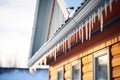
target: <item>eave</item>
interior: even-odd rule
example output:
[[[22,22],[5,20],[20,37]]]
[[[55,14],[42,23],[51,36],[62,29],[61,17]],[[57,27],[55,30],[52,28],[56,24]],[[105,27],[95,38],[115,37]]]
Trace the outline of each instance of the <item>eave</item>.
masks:
[[[101,6],[104,6],[104,3],[107,1],[107,3],[110,3],[110,4],[107,4],[107,8],[108,6],[111,7],[111,3],[109,2],[112,1],[113,3],[113,0],[109,0],[111,1],[105,0],[93,0],[89,1],[87,0],[85,4],[84,3],[83,7],[81,7],[69,21],[62,27],[61,26],[61,30],[57,32],[57,34],[51,39],[46,42],[36,53],[30,60],[28,63],[28,66],[31,67],[33,65],[37,65],[42,62],[44,61],[46,64],[47,60],[47,57],[51,55],[52,53],[50,52],[52,48],[53,50],[55,46],[56,48],[61,42],[61,41],[65,40],[68,36],[69,33],[70,35],[72,31],[74,35],[74,36],[79,33],[78,32],[77,30],[77,33],[75,32],[73,31],[78,29],[76,29],[76,26],[80,26],[82,22],[83,24],[87,18],[88,19],[92,14],[93,13],[95,12],[96,14],[93,16],[95,17],[97,16],[98,10]],[[102,32],[103,29],[100,24],[100,23],[99,21],[99,26],[96,27],[99,27],[101,30]],[[103,14],[103,10],[106,8],[102,8],[102,12]],[[56,55],[54,55],[54,58],[56,58]],[[81,37],[80,41],[82,39]],[[83,27],[85,26],[84,24]],[[119,0],[118,2],[120,2]],[[93,29],[92,31],[94,31]],[[75,37],[73,37],[75,38],[77,37]],[[108,10],[107,11],[108,13]],[[66,41],[67,43],[67,40]]]

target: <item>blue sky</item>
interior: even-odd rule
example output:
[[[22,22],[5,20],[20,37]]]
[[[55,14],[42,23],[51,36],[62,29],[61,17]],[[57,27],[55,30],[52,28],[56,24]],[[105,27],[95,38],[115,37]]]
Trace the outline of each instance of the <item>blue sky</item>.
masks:
[[[32,27],[33,27],[34,15],[36,3],[36,0],[0,0],[0,67],[26,67],[27,65],[29,51],[31,39]],[[84,1],[82,0],[65,0],[67,7],[71,7],[72,6],[76,8],[79,6],[80,6],[80,2]]]
[[[74,7],[75,9],[73,10],[78,9],[76,8],[82,4],[80,3],[84,0],[64,0],[68,8],[69,7]],[[72,11],[71,9],[70,11]]]
[[[72,6],[76,8],[76,7],[80,6],[80,5],[83,0],[64,0],[67,6],[70,7]]]

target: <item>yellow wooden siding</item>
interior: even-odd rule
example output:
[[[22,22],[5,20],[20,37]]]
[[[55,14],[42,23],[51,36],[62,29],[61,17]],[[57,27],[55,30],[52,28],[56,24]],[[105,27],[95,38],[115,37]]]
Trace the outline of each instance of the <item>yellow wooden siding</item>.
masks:
[[[83,74],[83,79],[81,80],[92,80],[93,78],[92,74],[94,74],[92,72],[88,72]]]
[[[64,73],[64,78],[66,79],[70,78],[71,72],[71,70],[69,70]]]
[[[119,40],[120,42],[120,36],[119,36],[112,38],[112,39],[102,43],[97,46],[94,47],[89,49],[90,50],[87,50],[83,52],[78,53],[77,55],[73,55],[73,56],[68,58],[61,62],[57,63],[57,65],[54,65],[50,66],[49,72],[50,80],[57,80],[57,70],[61,67],[63,66],[64,68],[64,80],[71,80],[71,63],[76,60],[80,58],[81,58],[82,66],[82,80],[93,80],[93,71],[92,71],[93,69],[92,60],[93,62],[92,57],[92,53],[96,51],[106,47],[111,46],[110,50],[111,52],[110,51],[111,55],[111,59],[110,62],[111,60],[112,72],[112,78],[115,80],[119,80],[120,75],[119,71],[120,73],[120,44]],[[119,42],[119,43],[115,44],[117,42]]]
[[[92,73],[93,75],[92,70],[92,54],[91,54],[89,55],[88,55],[82,58],[82,67],[83,65],[82,70],[82,72],[83,76],[82,74],[82,80],[92,80]]]
[[[112,55],[113,56],[119,54],[120,54],[120,43],[116,43],[118,44],[113,45],[111,49]]]
[[[66,71],[70,70],[71,66],[70,68],[70,64],[66,64],[65,67],[65,71]]]
[[[113,80],[120,80],[120,77],[112,79]]]
[[[120,77],[120,66],[116,66],[118,67],[114,67],[112,71],[113,78],[118,77]]]
[[[82,72],[84,73],[92,71],[92,63],[87,63],[89,64],[85,64],[82,68]]]
[[[83,65],[88,63],[92,62],[92,55],[89,55],[82,58],[82,63]]]
[[[112,46],[111,51],[112,59],[111,64],[112,62],[112,76],[113,80],[120,80],[120,42]]]
[[[112,61],[112,67],[114,67],[120,65],[120,54],[113,56]]]

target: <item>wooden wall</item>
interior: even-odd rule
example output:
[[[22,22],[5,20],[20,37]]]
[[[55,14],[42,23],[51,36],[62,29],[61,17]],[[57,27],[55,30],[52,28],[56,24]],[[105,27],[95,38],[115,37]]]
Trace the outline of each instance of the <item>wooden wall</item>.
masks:
[[[110,65],[111,69],[111,74],[113,79],[111,80],[120,80],[120,25],[119,27],[120,23],[120,20],[114,24],[112,24],[112,26],[104,30],[104,31],[97,34],[92,37],[91,40],[89,40],[85,42],[82,44],[80,44],[76,46],[69,51],[65,54],[57,58],[56,61],[52,61],[50,64],[49,75],[49,80],[57,80],[57,70],[61,67],[63,66],[64,68],[64,80],[71,80],[71,63],[76,60],[79,59],[81,59],[82,66],[81,70],[82,68],[82,80],[93,80],[93,70],[92,66],[93,68],[92,61],[93,61],[92,58],[92,53],[94,53],[94,52],[104,48],[106,47],[110,47],[110,54],[111,58],[110,56],[111,67]]]
[[[120,80],[120,42],[112,46],[111,51],[112,59],[111,64],[112,62],[112,72],[113,80]]]
[[[94,53],[94,52],[104,48],[107,47],[111,47],[109,48],[110,50],[110,61],[111,73],[112,79],[110,80],[120,80],[120,25],[119,27],[120,23],[120,20],[111,25],[102,32],[100,32],[97,34],[93,36],[92,36],[91,40],[86,41],[82,44],[79,44],[69,51],[65,54],[57,58],[56,61],[54,61],[50,62],[49,75],[49,80],[57,80],[57,70],[61,67],[63,66],[64,68],[64,80],[71,80],[71,63],[76,60],[79,59],[81,59],[81,63],[82,65],[81,69],[82,71],[82,75],[81,79],[84,80],[93,80],[93,70],[92,53]],[[112,5],[114,6],[113,8],[117,11],[113,11],[116,12],[116,15],[115,14],[114,12],[113,14],[115,17],[117,14],[118,13],[120,13],[120,9],[119,12],[115,9],[118,9],[114,7],[117,5]],[[108,20],[113,17],[110,16],[108,19]],[[119,6],[118,4],[117,6]],[[120,4],[120,1],[119,2]]]
[[[82,66],[81,70],[82,68],[82,80],[93,80],[93,69],[92,60],[93,62],[92,57],[92,52],[96,51],[107,46],[104,46],[104,44],[101,44],[101,45],[94,47],[94,48],[84,52],[77,55],[73,55],[73,56],[66,59],[63,59],[65,60],[61,62],[53,65],[50,65],[49,74],[49,80],[57,80],[57,70],[61,67],[63,66],[64,68],[64,80],[71,80],[71,63],[76,60],[80,58],[81,60]],[[111,69],[112,78],[114,78],[111,80],[120,80],[120,36],[118,36],[118,39],[116,38],[111,39],[111,41],[106,41],[106,44],[108,44],[110,48],[111,62],[111,66],[109,67],[113,67]]]

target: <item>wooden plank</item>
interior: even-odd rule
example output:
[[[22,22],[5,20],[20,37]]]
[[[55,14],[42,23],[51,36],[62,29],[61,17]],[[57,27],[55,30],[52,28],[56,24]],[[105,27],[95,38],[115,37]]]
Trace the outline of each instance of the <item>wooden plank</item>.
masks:
[[[84,73],[83,76],[83,80],[92,80],[93,79],[93,75],[92,74],[94,73],[90,72],[86,72],[88,73]]]
[[[50,80],[57,80],[57,76],[51,76]]]
[[[119,35],[118,41],[120,41],[120,37]]]
[[[112,67],[114,67],[120,65],[120,54],[116,55],[112,58]]]
[[[53,71],[52,72],[51,70],[50,75],[56,75],[57,73],[57,71],[55,70]]]
[[[71,63],[72,62],[80,58],[79,57],[79,56],[76,55],[72,57],[67,61]]]
[[[71,67],[70,64],[66,64],[68,65],[65,65],[65,71],[70,70]]]
[[[92,75],[91,77],[83,78],[81,79],[84,80],[93,80]]]
[[[72,80],[69,78],[65,78],[65,80]]]
[[[71,75],[71,71],[69,70],[70,71],[66,71],[64,75],[65,78],[69,78]]]
[[[116,66],[118,67],[114,67],[112,71],[112,74],[113,78],[118,77],[120,77],[120,66]]]
[[[120,77],[116,77],[118,78],[111,79],[114,80],[120,80]]]
[[[82,70],[83,74],[84,73],[92,71],[92,63],[88,63],[88,64],[83,65]]]
[[[119,54],[120,54],[120,42],[112,46],[111,50],[112,56]]]
[[[83,65],[88,63],[92,62],[92,55],[89,55],[82,58],[82,63]]]

